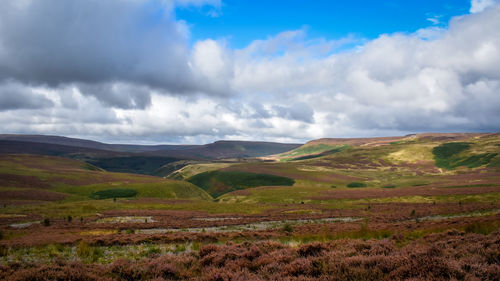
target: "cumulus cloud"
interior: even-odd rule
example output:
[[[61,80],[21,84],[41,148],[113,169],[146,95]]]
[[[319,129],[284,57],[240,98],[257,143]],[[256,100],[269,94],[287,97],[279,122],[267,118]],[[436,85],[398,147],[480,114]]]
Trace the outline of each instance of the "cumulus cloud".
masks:
[[[144,108],[149,102],[149,91],[144,90],[145,87],[157,89],[176,94],[190,93],[205,90],[204,85],[199,84],[188,64],[190,53],[188,42],[189,32],[187,26],[181,21],[175,19],[174,9],[175,5],[220,5],[220,1],[184,0],[180,1],[88,0],[83,1],[34,0],[0,1],[0,79],[12,79],[28,84],[46,85],[51,88],[69,84],[88,85],[81,90],[95,96],[106,104],[121,107],[136,107]],[[142,90],[133,92],[127,91],[119,98],[115,89],[123,90],[124,84],[135,85]]]
[[[316,122],[326,136],[344,132],[361,136],[368,132],[392,132],[473,130],[478,131],[490,130],[497,131],[500,127],[492,122],[486,122],[484,116],[500,117],[498,107],[488,105],[488,98],[498,102],[500,97],[492,94],[500,78],[500,8],[495,6],[480,13],[453,19],[447,31],[440,29],[433,38],[420,36],[427,31],[421,30],[414,34],[398,34],[384,35],[361,46],[358,50],[316,58],[312,56],[295,60],[286,55],[244,60],[234,67],[238,70],[235,80],[236,87],[242,91],[249,88],[255,91],[278,93],[281,98],[294,98],[305,102],[314,109]]]
[[[472,0],[471,3],[470,13],[476,13],[481,12],[485,9],[491,6],[495,5],[496,1],[494,0]]]
[[[97,23],[90,28],[80,26],[81,21],[67,17],[86,18],[91,5],[108,5],[101,1],[85,1],[84,9],[73,12],[71,4],[53,11],[56,23],[69,22],[74,24],[59,32],[64,40],[56,43],[51,21],[35,25],[46,11],[30,10],[35,2],[25,0],[8,9],[21,9],[22,15],[39,17],[28,20],[9,15],[5,18],[0,10],[0,76],[4,82],[0,82],[0,120],[7,125],[4,132],[30,132],[92,137],[103,140],[118,141],[147,139],[153,142],[201,143],[221,139],[243,139],[285,141],[303,141],[323,137],[394,135],[428,131],[500,131],[500,109],[500,6],[486,5],[486,1],[473,1],[470,15],[453,18],[447,27],[429,27],[413,33],[385,34],[369,42],[352,36],[340,40],[308,39],[307,29],[286,31],[263,40],[256,40],[243,49],[231,49],[224,40],[214,38],[195,42],[191,48],[187,43],[189,33],[185,23],[175,18],[172,7],[181,2],[136,1],[122,0],[116,16],[118,23],[89,35],[90,30],[101,26]],[[157,17],[147,17],[150,6],[168,3]],[[26,102],[7,101],[6,91],[18,91]],[[136,27],[140,23],[148,29],[131,29],[131,39],[123,32],[121,25]],[[95,20],[106,24],[106,11]],[[74,44],[78,50],[67,50],[64,44]],[[198,1],[188,1],[182,4],[203,5]],[[19,111],[28,114],[29,118],[19,118]],[[208,2],[218,8],[220,1]],[[30,48],[36,43],[44,48]],[[132,42],[132,38],[139,38],[141,42]],[[113,0],[106,3],[119,3]]]
[[[219,42],[209,39],[207,39],[196,43],[193,49],[191,62],[189,64],[198,79],[198,81],[204,85],[204,91],[216,93],[223,95],[230,93],[231,89],[229,83],[233,78],[233,69],[232,60],[230,56],[230,51],[226,49],[223,42]]]

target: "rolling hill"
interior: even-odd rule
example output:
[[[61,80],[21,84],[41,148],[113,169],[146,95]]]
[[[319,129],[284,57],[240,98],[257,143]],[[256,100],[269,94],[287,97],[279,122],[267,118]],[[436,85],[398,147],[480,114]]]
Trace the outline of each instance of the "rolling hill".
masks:
[[[135,191],[133,197],[138,198],[181,199],[211,200],[211,196],[199,188],[187,182],[165,179],[149,176],[133,174],[106,172],[99,168],[82,161],[60,157],[22,154],[14,155],[0,155],[0,201],[4,204],[30,204],[42,201],[58,201],[62,200],[79,201],[86,201],[91,199],[92,193],[108,190],[126,189]]]
[[[34,135],[22,135],[4,134],[0,136],[0,141],[11,141],[7,143],[14,144],[20,141],[24,146],[27,143],[46,144],[53,145],[48,147],[60,147],[70,151],[69,147],[79,148],[77,151],[111,152],[124,154],[125,153],[131,153],[152,156],[160,156],[173,157],[181,159],[214,159],[255,157],[275,154],[291,150],[301,145],[299,144],[290,144],[267,142],[237,141],[217,141],[213,143],[202,145],[139,145],[117,144],[109,144],[88,140],[56,136]],[[44,149],[39,145],[30,150],[35,153],[37,148],[41,150],[40,154],[45,154]]]
[[[300,144],[287,144],[267,142],[227,141],[218,141],[210,144],[200,145],[138,145],[108,144],[94,141],[63,137],[55,136],[29,135],[0,135],[0,154],[33,154],[66,157],[85,161],[108,171],[145,174],[150,175],[165,176],[171,171],[167,168],[161,168],[168,164],[185,160],[211,161],[215,159],[256,157],[280,153],[296,148]]]
[[[237,163],[220,165],[198,164],[191,164],[175,172],[180,175],[189,175],[189,181],[218,196],[222,201],[267,202],[281,202],[285,200],[305,201],[324,196],[328,197],[332,192],[361,193],[365,190],[378,192],[399,194],[411,190],[417,194],[427,188],[421,188],[419,192],[414,186],[467,186],[474,185],[499,186],[498,168],[500,164],[500,134],[420,134],[400,137],[357,139],[325,139],[315,140],[288,152],[268,157],[262,157],[269,162]],[[273,184],[262,183],[251,187],[259,188],[245,188],[245,192],[239,191],[232,192],[227,183],[222,183],[216,178],[227,172],[238,173],[249,173],[289,178],[294,180],[293,187],[267,187]],[[241,189],[233,183],[234,190]],[[216,191],[210,191],[216,187],[220,188]]]

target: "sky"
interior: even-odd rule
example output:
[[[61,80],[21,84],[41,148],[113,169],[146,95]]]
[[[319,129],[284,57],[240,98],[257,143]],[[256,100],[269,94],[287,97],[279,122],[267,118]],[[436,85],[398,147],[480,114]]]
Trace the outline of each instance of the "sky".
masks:
[[[500,132],[500,4],[495,0],[380,0],[325,1],[189,0],[0,0],[0,133],[61,135],[115,143],[170,143],[201,144],[223,139],[289,142],[302,142],[323,137],[366,137],[402,135],[425,132]]]

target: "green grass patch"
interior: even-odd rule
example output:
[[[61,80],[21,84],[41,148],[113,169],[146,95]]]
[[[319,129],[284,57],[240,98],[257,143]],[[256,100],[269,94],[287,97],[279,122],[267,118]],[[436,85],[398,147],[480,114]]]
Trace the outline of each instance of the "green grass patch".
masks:
[[[394,188],[397,186],[393,185],[384,185],[383,188]]]
[[[492,159],[498,154],[496,153],[485,153],[483,154],[479,154],[473,155],[456,163],[456,166],[466,166],[469,168],[475,168],[490,163],[491,159]]]
[[[346,185],[348,186],[346,187],[351,188],[361,188],[366,187],[368,186],[364,183],[360,182],[352,182]]]
[[[494,157],[490,162],[488,166],[489,167],[500,167],[500,157]]]
[[[120,188],[116,188],[118,189],[108,189],[95,192],[91,192],[90,198],[94,199],[98,199],[121,198],[125,198],[132,197],[136,196],[138,192],[136,190],[132,189]]]
[[[223,194],[237,190],[262,186],[292,186],[295,182],[293,179],[285,177],[267,174],[250,173],[246,172],[232,171],[211,171],[198,174],[188,179],[189,182],[201,188],[206,191],[215,198]]]
[[[444,143],[438,146],[434,147],[432,151],[436,158],[443,159],[448,159],[455,155],[460,153],[461,152],[470,148],[470,143],[462,142],[453,142],[449,143]]]
[[[436,166],[450,170],[454,169],[458,167],[463,166],[470,168],[474,168],[482,166],[488,164],[494,158],[499,154],[495,153],[486,153],[471,155],[464,155],[462,154],[470,148],[470,143],[462,142],[454,142],[450,143],[444,143],[438,146],[434,147],[432,151],[434,155],[435,163]]]
[[[212,200],[212,197],[200,188],[188,182],[182,181],[164,179],[154,183],[127,183],[97,184],[82,186],[77,186],[61,185],[54,189],[56,191],[71,194],[73,196],[65,200],[69,201],[76,201],[85,200],[90,197],[94,193],[112,189],[130,189],[138,191],[136,197],[142,198],[142,197],[166,199],[195,199]],[[109,188],[114,186],[115,184],[116,188]],[[115,197],[106,197],[109,198],[117,198]]]

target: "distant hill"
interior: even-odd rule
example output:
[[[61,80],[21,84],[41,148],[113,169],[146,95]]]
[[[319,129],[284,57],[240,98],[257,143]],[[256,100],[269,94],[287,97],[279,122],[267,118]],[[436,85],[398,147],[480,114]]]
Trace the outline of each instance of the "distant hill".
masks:
[[[89,140],[65,137],[61,136],[39,135],[2,134],[0,135],[0,140],[4,140],[30,142],[52,144],[76,147],[121,152],[131,152],[136,153],[153,151],[164,150],[181,150],[197,146],[195,145],[139,145],[117,144],[110,144]]]
[[[28,141],[6,140],[0,140],[0,154],[35,154],[39,155],[62,156],[66,156],[75,154],[92,155],[97,155],[106,156],[115,155],[116,153],[109,151],[92,148],[72,146],[56,144],[46,143],[41,143]]]
[[[94,141],[56,136],[30,135],[5,135],[0,135],[0,154],[29,154],[46,155],[67,157],[82,160],[109,171],[136,173],[154,175],[162,175],[157,170],[170,163],[185,160],[208,160],[232,158],[246,158],[257,157],[281,153],[299,147],[301,144],[289,144],[266,142],[236,141],[218,141],[210,144],[200,145],[142,145],[108,144]]]
[[[193,158],[215,159],[234,158],[245,158],[265,156],[285,152],[294,149],[302,145],[300,144],[290,144],[267,142],[237,141],[216,141],[216,142],[189,148],[182,150],[181,154],[189,155]],[[162,151],[155,151],[160,155],[167,155],[173,151],[160,150]]]

